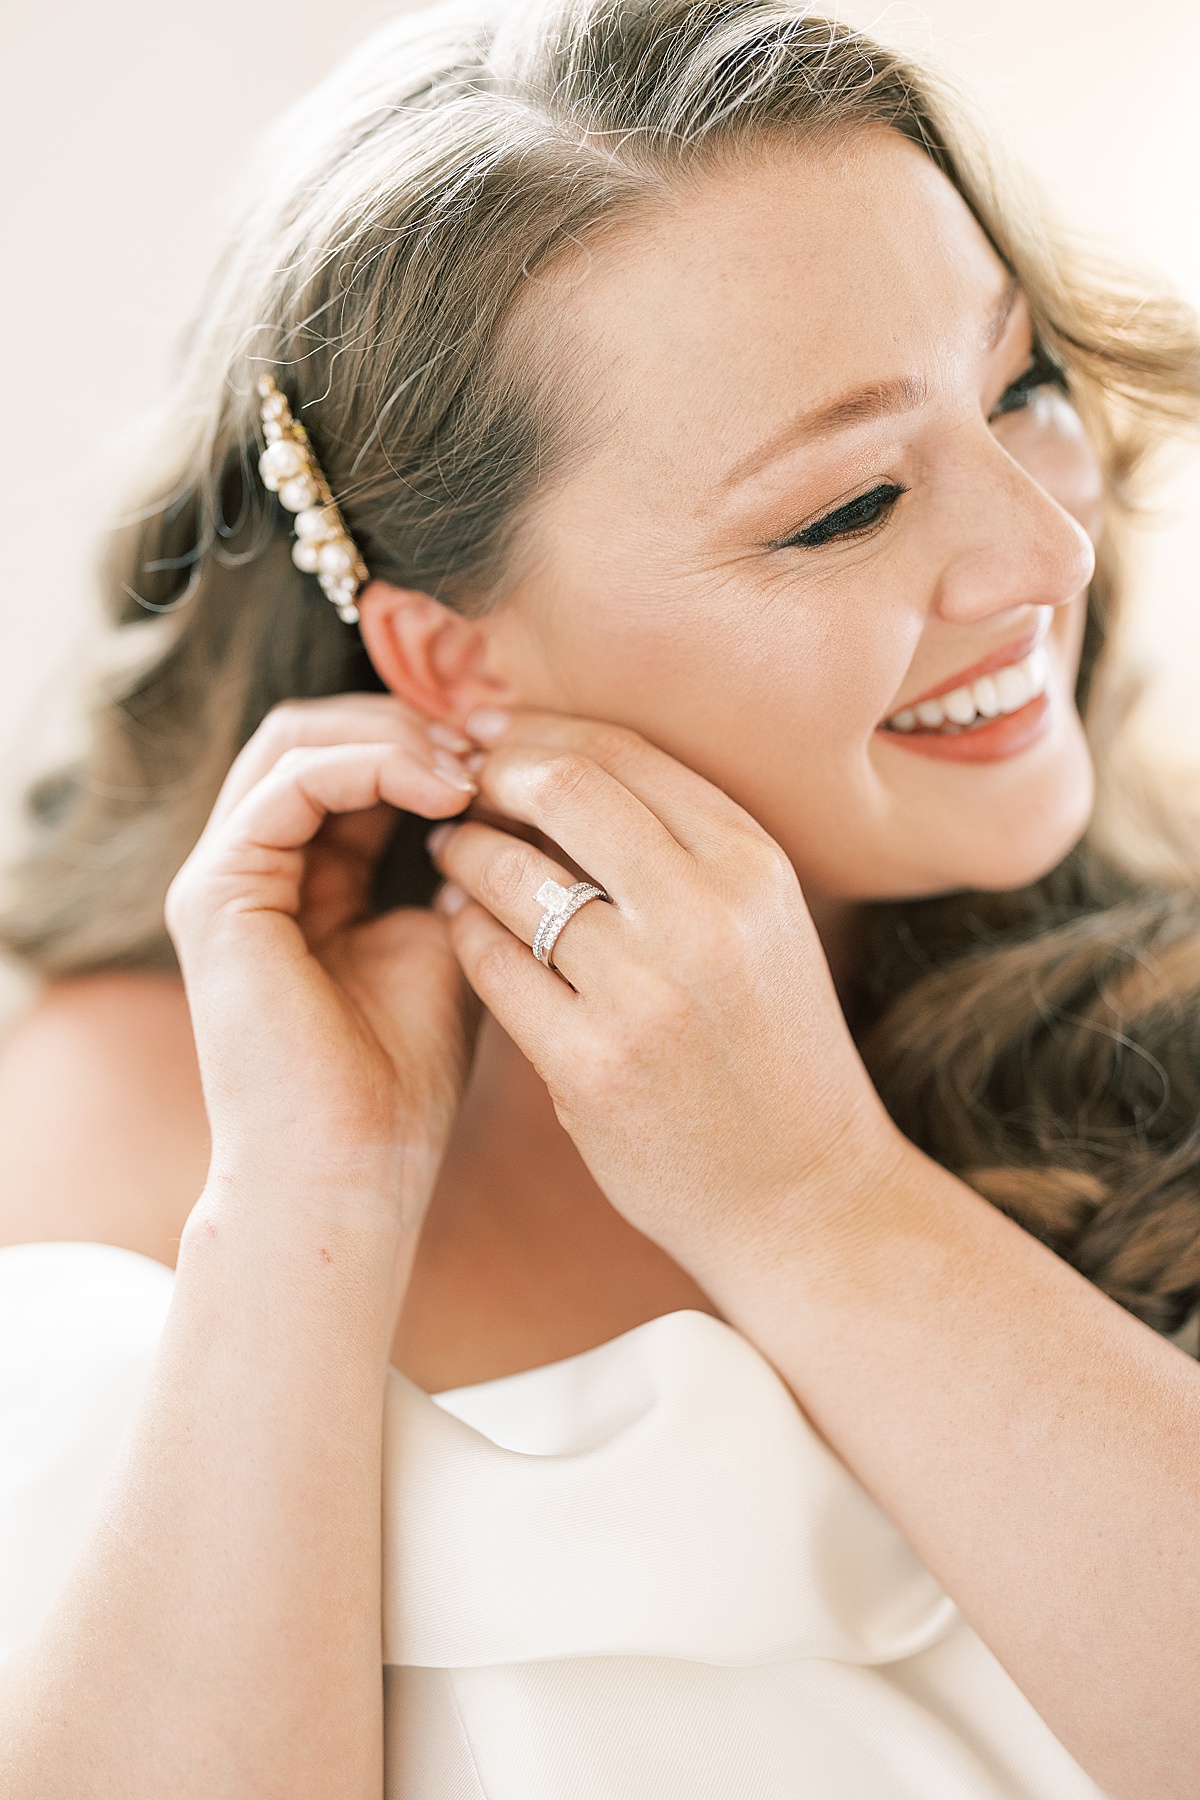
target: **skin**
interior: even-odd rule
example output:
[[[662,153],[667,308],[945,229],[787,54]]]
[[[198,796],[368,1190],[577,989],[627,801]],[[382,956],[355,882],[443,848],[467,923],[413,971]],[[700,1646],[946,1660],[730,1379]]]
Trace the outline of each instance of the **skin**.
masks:
[[[362,1796],[379,1793],[378,1431],[387,1350],[430,1388],[486,1378],[583,1348],[675,1305],[708,1306],[763,1349],[822,1433],[895,1520],[1063,1741],[1112,1796],[1182,1798],[1200,1787],[1193,1700],[1199,1663],[1200,1372],[898,1135],[869,1086],[838,1003],[834,976],[853,970],[854,904],[866,896],[1020,884],[1057,862],[1088,819],[1091,769],[1071,699],[1100,476],[1074,414],[1049,394],[1016,414],[996,409],[1030,359],[1025,308],[960,200],[912,147],[878,133],[834,153],[792,148],[694,187],[533,297],[579,341],[601,431],[533,519],[524,577],[498,610],[471,624],[421,595],[376,586],[363,600],[362,633],[395,698],[363,696],[282,709],[246,749],[168,905],[194,1024],[201,1090],[172,1056],[182,1161],[155,1151],[156,1202],[130,1216],[97,1211],[88,1233],[165,1255],[180,1236],[176,1297],[153,1390],[97,1538],[40,1640],[0,1684],[0,1773],[16,1799],[72,1793]],[[40,1194],[37,1218],[13,1204],[5,1236],[77,1235],[79,1166],[21,1111],[69,1029],[78,1048],[59,1117],[102,1113],[112,1032],[175,1038],[169,989],[137,979],[53,993],[14,1039],[0,1091],[10,1162]],[[984,762],[938,761],[888,739],[885,717],[1046,620],[1052,668],[1045,727],[1017,754]],[[436,913],[363,922],[369,869],[391,805],[457,818],[478,788],[471,819],[433,840],[447,884]],[[564,980],[530,958],[540,880],[582,868],[613,896],[572,919],[555,952]],[[921,382],[920,405],[813,433],[765,463],[761,447],[849,389]],[[812,552],[777,541],[886,479],[908,490],[871,532]],[[469,988],[489,1009],[464,1097],[473,1008]],[[192,1206],[207,1120],[209,1178]],[[758,456],[758,472],[733,488],[728,471]]]

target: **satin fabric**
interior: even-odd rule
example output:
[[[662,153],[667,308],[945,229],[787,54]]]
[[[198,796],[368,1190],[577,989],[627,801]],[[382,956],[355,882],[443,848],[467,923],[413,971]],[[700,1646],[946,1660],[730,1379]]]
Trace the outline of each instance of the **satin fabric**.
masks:
[[[1069,1757],[877,1507],[812,1430],[777,1374],[744,1338],[706,1314],[671,1313],[580,1356],[515,1376],[430,1397],[392,1370],[384,1401],[384,1604],[387,1800],[1098,1800],[1098,1790]],[[0,1249],[0,1656],[35,1631],[83,1540],[149,1372],[174,1280],[159,1264],[106,1246],[51,1244]]]

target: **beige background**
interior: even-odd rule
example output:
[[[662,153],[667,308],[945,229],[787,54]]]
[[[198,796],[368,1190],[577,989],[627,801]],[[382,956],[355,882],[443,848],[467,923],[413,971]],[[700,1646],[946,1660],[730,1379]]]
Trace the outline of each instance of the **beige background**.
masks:
[[[0,44],[7,89],[0,118],[6,279],[0,286],[4,411],[0,447],[4,526],[0,584],[0,847],[12,841],[16,795],[26,775],[70,735],[72,677],[82,664],[92,620],[89,571],[94,544],[120,491],[119,473],[137,417],[162,391],[174,338],[191,305],[217,229],[219,196],[257,130],[393,8],[374,0],[122,0],[8,0]],[[930,0],[924,7],[855,4],[839,10],[912,47],[929,46],[977,88],[1071,223],[1164,270],[1200,304],[1200,114],[1192,85],[1200,57],[1200,6],[1189,0],[1005,0]],[[1191,464],[1175,480],[1163,528],[1148,542],[1128,653],[1158,673],[1142,718],[1163,756],[1200,763],[1200,735],[1191,691],[1200,662],[1200,480]]]

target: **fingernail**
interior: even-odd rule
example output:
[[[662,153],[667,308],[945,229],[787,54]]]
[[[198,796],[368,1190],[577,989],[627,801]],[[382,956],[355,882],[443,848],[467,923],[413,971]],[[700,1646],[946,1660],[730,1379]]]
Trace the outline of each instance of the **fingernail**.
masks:
[[[472,748],[471,740],[460,731],[442,721],[432,721],[426,725],[426,735],[431,742],[446,750],[460,755]]]
[[[465,722],[465,729],[478,743],[487,744],[496,742],[506,729],[510,721],[510,714],[503,710],[483,708],[471,713]]]
[[[434,769],[445,782],[460,791],[473,793],[477,791],[476,784],[457,757],[442,749],[436,749],[432,752],[431,761]]]
[[[448,917],[454,917],[467,903],[470,896],[455,883],[446,882],[440,889],[435,900],[436,909]]]
[[[442,823],[429,832],[425,841],[427,849],[431,857],[436,857],[444,846],[456,828],[452,823]]]

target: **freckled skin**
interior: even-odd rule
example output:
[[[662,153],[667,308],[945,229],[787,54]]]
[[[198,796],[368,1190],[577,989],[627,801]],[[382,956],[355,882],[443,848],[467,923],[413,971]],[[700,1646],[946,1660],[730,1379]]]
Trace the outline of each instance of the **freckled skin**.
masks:
[[[911,144],[879,130],[838,151],[789,148],[692,190],[563,275],[561,297],[604,428],[591,455],[538,510],[534,571],[483,625],[490,671],[516,701],[629,725],[727,790],[787,849],[814,910],[851,899],[1021,885],[1054,865],[1083,831],[1093,802],[1090,759],[1071,697],[1101,501],[1099,468],[1068,400],[1045,388],[1023,409],[995,415],[1002,393],[1028,368],[1032,335],[1020,298],[994,348],[983,337],[1009,276],[954,189]],[[1040,607],[1053,608],[1049,728],[1018,753],[985,764],[941,761],[904,752],[876,728],[900,704],[1025,633]],[[735,490],[722,476],[797,416],[860,384],[912,376],[925,380],[926,404],[800,445]],[[815,549],[766,546],[885,481],[909,490],[871,532]]]

